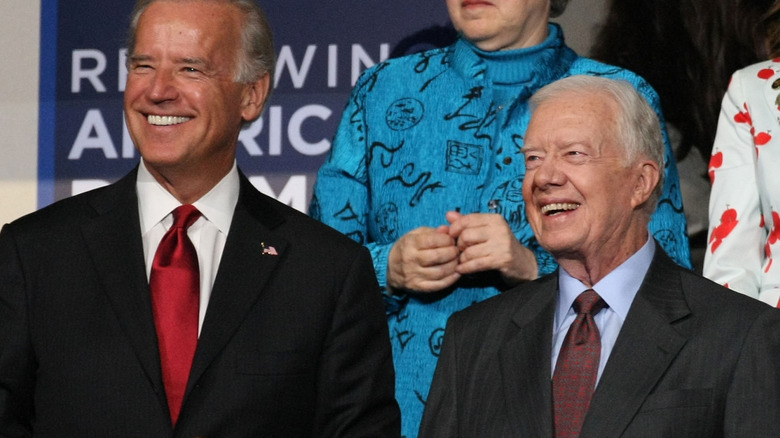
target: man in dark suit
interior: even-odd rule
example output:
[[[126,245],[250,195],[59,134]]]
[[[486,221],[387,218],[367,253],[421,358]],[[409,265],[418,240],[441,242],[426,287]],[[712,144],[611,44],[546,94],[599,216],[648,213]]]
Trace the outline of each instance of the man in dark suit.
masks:
[[[729,437],[777,437],[780,430],[780,311],[725,289],[673,263],[648,233],[647,223],[655,206],[663,172],[663,151],[658,120],[642,98],[627,84],[603,78],[574,76],[544,87],[532,99],[532,115],[523,150],[527,169],[523,190],[528,218],[540,243],[556,258],[560,267],[556,273],[520,286],[453,316],[449,321],[440,358],[421,427],[421,437]]]
[[[348,238],[257,192],[234,165],[237,140],[242,124],[259,117],[271,88],[274,57],[269,26],[254,0],[151,0],[138,3],[131,27],[125,109],[129,131],[143,158],[137,169],[113,185],[59,202],[3,227],[0,237],[0,437],[201,437],[398,436],[400,427],[388,333],[378,287],[367,252]]]

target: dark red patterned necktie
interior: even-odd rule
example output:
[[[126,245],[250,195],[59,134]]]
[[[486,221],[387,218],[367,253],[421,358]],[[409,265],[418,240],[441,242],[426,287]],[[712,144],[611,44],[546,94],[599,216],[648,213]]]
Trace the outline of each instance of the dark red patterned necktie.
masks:
[[[150,276],[150,285],[155,324],[157,333],[164,383],[172,420],[175,425],[180,411],[198,339],[199,288],[199,267],[196,251],[187,234],[187,229],[200,217],[200,213],[193,205],[183,205],[172,211],[174,223],[162,238],[155,255]]]
[[[561,348],[553,376],[553,395],[555,430],[556,438],[578,437],[595,387],[601,351],[600,333],[592,317],[607,305],[596,292],[590,289],[578,295],[573,306],[577,316],[569,328]]]

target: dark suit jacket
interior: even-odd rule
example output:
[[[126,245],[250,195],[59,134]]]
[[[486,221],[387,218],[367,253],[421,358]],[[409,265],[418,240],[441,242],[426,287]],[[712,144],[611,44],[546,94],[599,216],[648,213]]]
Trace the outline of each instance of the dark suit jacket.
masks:
[[[135,171],[114,185],[64,200],[5,226],[0,234],[0,436],[73,437],[194,437],[399,436],[400,416],[394,397],[394,381],[388,332],[370,257],[360,245],[308,217],[257,192],[242,174],[240,195],[201,332],[181,414],[175,429],[171,425],[163,384],[143,254],[135,185]],[[274,246],[279,255],[263,254],[262,247]]]
[[[599,383],[595,390],[580,438],[643,437],[780,437],[780,318],[778,310],[724,288],[676,265],[656,244],[656,255],[631,307]],[[450,318],[421,428],[421,437],[552,437],[551,355],[554,312],[558,287],[557,272],[474,306]]]

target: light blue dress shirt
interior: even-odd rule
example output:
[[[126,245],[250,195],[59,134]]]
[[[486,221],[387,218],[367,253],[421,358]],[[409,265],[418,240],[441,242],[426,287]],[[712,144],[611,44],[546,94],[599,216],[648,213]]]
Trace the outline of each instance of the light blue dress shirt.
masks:
[[[601,337],[601,352],[597,377],[597,384],[600,379],[606,364],[631,305],[651,263],[655,252],[655,241],[649,238],[647,242],[634,254],[592,287],[602,298],[608,306],[595,315],[594,319],[598,327]],[[554,371],[562,344],[570,326],[577,316],[572,306],[576,298],[583,292],[589,288],[577,279],[568,274],[564,269],[559,268],[559,293],[554,320],[551,371],[551,376]]]

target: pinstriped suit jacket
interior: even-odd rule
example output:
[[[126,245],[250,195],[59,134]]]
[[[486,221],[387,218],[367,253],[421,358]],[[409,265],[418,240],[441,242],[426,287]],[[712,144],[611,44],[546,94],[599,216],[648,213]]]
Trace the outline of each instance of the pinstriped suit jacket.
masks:
[[[595,393],[580,437],[761,437],[780,436],[780,311],[724,288],[675,264],[657,244],[656,255],[629,312]],[[440,358],[421,427],[420,437],[552,437],[551,354],[553,319],[558,287],[555,273],[464,310],[450,318]]]

